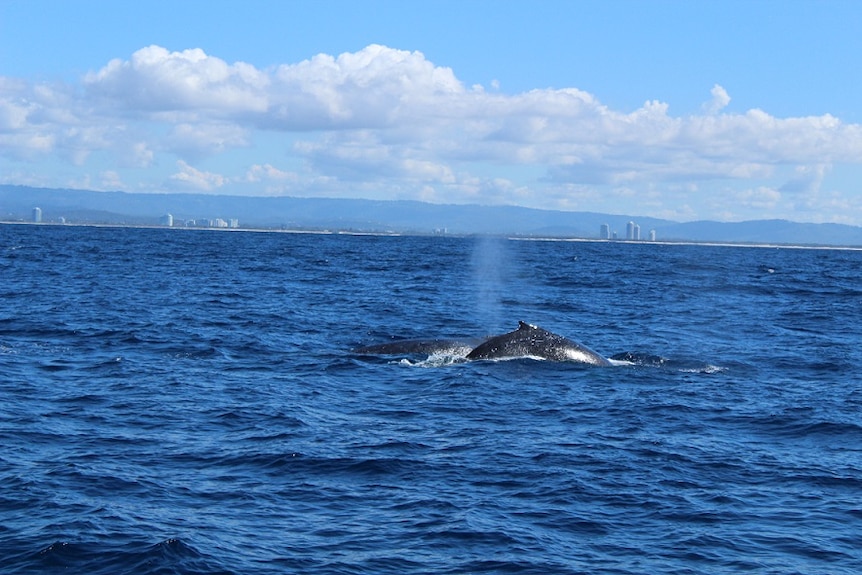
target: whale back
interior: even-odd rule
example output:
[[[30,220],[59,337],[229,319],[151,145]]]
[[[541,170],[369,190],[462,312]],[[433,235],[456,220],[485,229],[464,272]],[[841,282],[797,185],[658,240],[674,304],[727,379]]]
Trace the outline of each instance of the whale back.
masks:
[[[463,356],[473,348],[472,344],[461,340],[441,339],[431,339],[427,340],[400,340],[379,344],[360,347],[353,350],[354,353],[365,355],[430,355],[446,353]]]
[[[511,332],[490,338],[475,348],[467,355],[467,359],[500,359],[524,357],[530,357],[556,361],[570,361],[594,365],[610,365],[610,361],[589,348],[562,336],[553,333],[520,320],[518,329]]]

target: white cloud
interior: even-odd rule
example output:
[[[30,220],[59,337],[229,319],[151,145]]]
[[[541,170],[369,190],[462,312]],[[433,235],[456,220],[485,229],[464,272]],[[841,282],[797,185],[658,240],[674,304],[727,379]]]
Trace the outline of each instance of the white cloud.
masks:
[[[18,130],[25,127],[30,109],[30,107],[21,103],[0,97],[0,133]]]
[[[815,195],[820,191],[820,187],[823,179],[829,170],[830,166],[821,164],[813,166],[797,166],[794,171],[794,176],[781,186],[781,191],[786,193],[795,194],[804,194]]]
[[[300,179],[299,175],[294,172],[279,169],[269,164],[255,164],[250,167],[240,181],[253,186],[265,195],[282,195],[289,194],[292,190],[296,189]]]
[[[0,150],[2,150],[2,155],[10,158],[26,160],[31,160],[36,156],[43,155],[47,155],[55,149],[56,139],[54,135],[47,133],[40,133],[36,132],[22,131],[9,134],[4,134],[0,133]]]
[[[86,74],[84,84],[91,96],[114,104],[120,113],[163,112],[188,112],[192,115],[215,115],[260,112],[266,109],[266,90],[269,79],[268,75],[250,65],[240,62],[230,65],[218,58],[210,56],[200,49],[171,52],[159,46],[151,46],[136,51],[128,61],[114,59],[99,71]]]
[[[55,97],[54,91],[46,86],[31,85],[22,80],[0,77],[0,155],[15,158],[28,160],[51,153],[67,128],[69,122],[57,121],[57,116],[61,115],[66,104]]]
[[[126,166],[145,168],[151,166],[153,162],[155,154],[146,142],[139,141],[137,142],[131,142],[127,149],[121,154],[122,163]]]
[[[230,123],[212,123],[200,122],[194,123],[184,122],[174,126],[165,142],[165,148],[183,157],[195,158],[222,153],[232,149],[249,146],[249,135],[248,130],[239,125]]]
[[[718,84],[715,84],[711,91],[712,99],[703,105],[703,108],[706,113],[712,115],[716,114],[726,107],[732,99],[724,88]]]
[[[732,197],[739,205],[745,208],[768,209],[774,208],[782,199],[782,195],[780,191],[763,186],[753,189],[746,189],[732,192]]]
[[[180,171],[170,176],[173,186],[178,189],[186,189],[190,188],[201,191],[213,191],[221,187],[227,183],[228,179],[221,175],[209,172],[200,171],[181,160],[176,164]]]
[[[243,62],[229,63],[198,48],[174,52],[158,46],[148,46],[82,77],[81,86],[38,83],[0,77],[0,154],[14,162],[57,157],[85,169],[95,151],[115,160],[118,180],[138,188],[121,169],[178,165],[179,171],[167,177],[170,184],[209,193],[229,185],[258,193],[324,193],[329,195],[380,194],[389,197],[432,197],[448,201],[511,202],[584,208],[583,201],[598,201],[616,189],[633,190],[632,200],[662,211],[660,190],[686,189],[672,198],[690,210],[702,190],[695,184],[707,181],[739,182],[741,191],[778,190],[784,195],[817,193],[831,165],[862,165],[862,125],[844,123],[833,115],[779,118],[757,108],[743,113],[726,113],[731,96],[716,83],[700,115],[674,116],[667,102],[649,101],[635,111],[613,110],[588,92],[574,88],[534,90],[516,94],[503,94],[495,81],[489,89],[465,87],[450,68],[434,65],[421,53],[373,45],[336,56],[320,54],[302,62],[262,69]],[[255,153],[260,132],[267,132],[268,148],[237,172],[223,175],[199,171],[191,166],[206,156]],[[303,170],[289,173],[263,161],[281,157],[292,166],[302,162]],[[806,167],[783,183],[768,181],[798,166]]]
[[[295,182],[298,178],[297,174],[279,169],[269,164],[259,165],[257,164],[252,166],[246,173],[245,180],[253,183],[265,181],[290,182]]]
[[[347,132],[340,137],[333,136],[317,143],[302,143],[297,148],[310,162],[317,171],[334,175],[345,181],[364,181],[397,178],[423,182],[454,183],[455,179],[452,169],[443,162],[435,161],[432,153],[416,149],[409,143],[393,143],[379,137],[376,132],[368,130]]]
[[[451,69],[435,66],[420,53],[393,49],[378,45],[371,45],[355,53],[345,53],[337,57],[321,54],[298,64],[280,66],[273,73],[273,92],[266,120],[269,125],[282,129],[318,129],[383,127],[416,114],[416,110],[433,108],[452,95],[462,93],[463,88]]]
[[[113,190],[111,191],[122,190],[125,186],[118,172],[111,170],[106,170],[101,173],[101,185],[100,189],[105,190]]]

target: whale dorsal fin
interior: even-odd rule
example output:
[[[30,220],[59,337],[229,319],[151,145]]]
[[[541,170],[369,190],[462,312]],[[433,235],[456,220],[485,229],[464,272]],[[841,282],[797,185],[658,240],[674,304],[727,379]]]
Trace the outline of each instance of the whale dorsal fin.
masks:
[[[519,321],[519,330],[531,330],[538,329],[537,326],[527,323],[523,321]]]

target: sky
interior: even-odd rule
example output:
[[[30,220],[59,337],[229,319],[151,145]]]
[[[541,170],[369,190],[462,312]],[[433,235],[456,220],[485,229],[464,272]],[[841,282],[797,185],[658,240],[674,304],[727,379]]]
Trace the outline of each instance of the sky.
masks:
[[[206,1],[0,0],[0,184],[131,192],[402,199],[451,204],[516,205],[537,208],[659,217],[678,221],[775,219],[862,225],[862,2],[851,0],[602,0],[493,0]]]

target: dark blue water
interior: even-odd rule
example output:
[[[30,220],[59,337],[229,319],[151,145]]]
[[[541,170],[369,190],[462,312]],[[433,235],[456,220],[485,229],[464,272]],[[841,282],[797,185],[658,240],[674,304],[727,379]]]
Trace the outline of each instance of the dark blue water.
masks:
[[[862,251],[564,242],[4,225],[0,235],[0,572],[21,573],[141,574],[676,573],[859,573],[862,569],[862,383],[859,370]],[[586,344],[607,356],[630,351],[635,364],[604,368],[522,359],[494,362],[358,357],[348,350],[394,337],[471,337],[510,331],[522,319]]]

